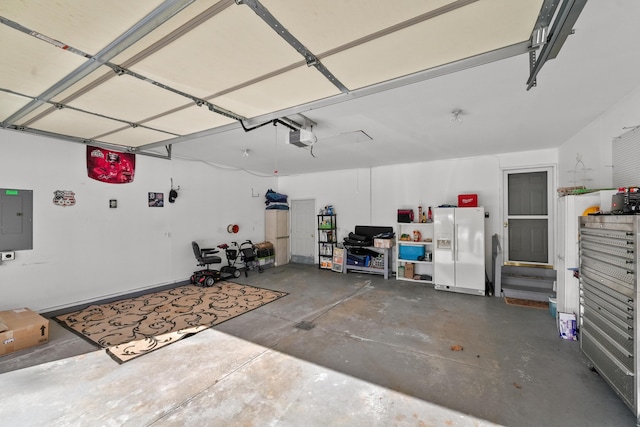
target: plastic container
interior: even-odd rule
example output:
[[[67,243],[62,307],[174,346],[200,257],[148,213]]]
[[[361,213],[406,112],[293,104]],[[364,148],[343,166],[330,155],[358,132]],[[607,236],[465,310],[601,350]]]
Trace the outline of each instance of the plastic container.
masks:
[[[556,298],[550,297],[549,298],[549,310],[551,315],[555,318],[556,318],[557,312],[557,302]]]
[[[403,245],[401,244],[399,247],[399,258],[403,260],[410,260],[415,261],[419,259],[420,257],[424,257],[425,253],[425,247],[420,245],[419,246]]]
[[[397,277],[404,277],[404,275],[405,271],[404,266],[398,266],[397,271]]]

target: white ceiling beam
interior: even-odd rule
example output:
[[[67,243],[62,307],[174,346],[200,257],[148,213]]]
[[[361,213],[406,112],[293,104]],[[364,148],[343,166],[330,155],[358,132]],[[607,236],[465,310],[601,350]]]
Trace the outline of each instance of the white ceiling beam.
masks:
[[[162,4],[86,62],[19,110],[12,114],[2,123],[2,127],[8,127],[54,97],[75,84],[107,62],[134,44],[155,29],[193,2],[195,0],[166,0]]]
[[[323,65],[319,59],[278,21],[258,0],[235,0],[238,5],[244,4],[250,7],[256,14],[260,18],[268,25],[283,39],[300,54],[304,57],[307,66],[314,67],[337,88],[343,93],[348,93],[349,89],[334,75]]]

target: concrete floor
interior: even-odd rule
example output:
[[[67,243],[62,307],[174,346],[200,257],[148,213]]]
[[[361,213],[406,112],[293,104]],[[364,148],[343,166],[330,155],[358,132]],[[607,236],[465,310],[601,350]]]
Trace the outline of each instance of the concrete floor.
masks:
[[[432,287],[359,273],[339,274],[309,266],[292,264],[243,277],[236,281],[290,293],[286,297],[133,361],[118,366],[107,354],[52,322],[50,343],[0,358],[0,424],[4,426],[130,425],[319,426],[491,426],[635,426],[635,417],[597,373],[591,371],[577,344],[557,337],[555,322],[547,310],[509,306],[502,299],[435,291]],[[294,327],[302,321],[310,322],[311,330]],[[463,346],[463,351],[451,351],[452,344]]]

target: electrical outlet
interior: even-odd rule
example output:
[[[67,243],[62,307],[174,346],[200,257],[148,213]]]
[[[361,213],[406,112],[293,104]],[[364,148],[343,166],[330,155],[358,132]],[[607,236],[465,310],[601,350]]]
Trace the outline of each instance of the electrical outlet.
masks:
[[[12,252],[1,252],[1,259],[2,261],[6,261],[13,260],[15,257],[15,252],[11,251]]]

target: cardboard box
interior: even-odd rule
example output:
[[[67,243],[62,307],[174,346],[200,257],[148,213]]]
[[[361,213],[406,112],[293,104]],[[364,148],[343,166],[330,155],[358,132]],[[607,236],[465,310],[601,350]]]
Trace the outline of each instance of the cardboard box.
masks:
[[[458,207],[478,207],[478,195],[476,194],[460,194],[462,195],[458,195]]]
[[[413,279],[414,277],[414,264],[412,263],[405,263],[405,270],[404,277],[407,278]]]
[[[255,245],[257,250],[262,249],[273,250],[274,248],[273,243],[266,241],[264,242],[256,243]]]
[[[576,315],[572,313],[557,313],[558,315],[557,319],[559,336],[563,339],[577,341],[577,330]]]
[[[4,355],[13,352],[48,342],[49,330],[49,320],[32,311],[27,308],[18,309],[0,312],[0,323],[6,324],[7,330],[0,332],[0,355]]]
[[[374,239],[374,247],[379,248],[391,248],[393,245],[393,239],[383,239],[378,238]]]

